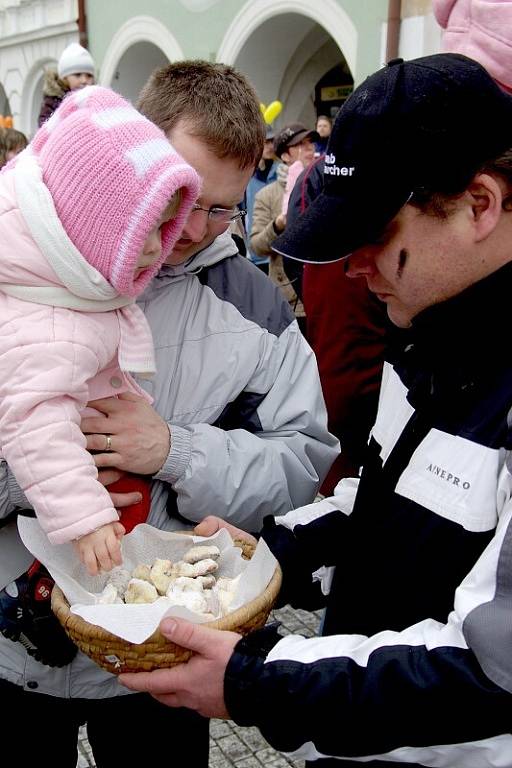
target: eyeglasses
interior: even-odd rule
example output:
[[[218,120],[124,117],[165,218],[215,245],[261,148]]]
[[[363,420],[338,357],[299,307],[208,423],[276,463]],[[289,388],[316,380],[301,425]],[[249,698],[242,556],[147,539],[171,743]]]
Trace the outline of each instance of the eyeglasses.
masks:
[[[242,219],[247,214],[246,210],[235,208],[228,209],[219,207],[212,207],[207,209],[195,203],[192,208],[192,212],[203,211],[208,214],[208,219],[216,223],[223,223],[227,224],[238,219]]]

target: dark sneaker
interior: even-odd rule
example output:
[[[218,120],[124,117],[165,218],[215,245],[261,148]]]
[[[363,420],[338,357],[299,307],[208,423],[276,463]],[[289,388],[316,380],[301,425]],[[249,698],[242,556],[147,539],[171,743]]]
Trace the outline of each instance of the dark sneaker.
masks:
[[[46,665],[60,667],[69,664],[76,654],[77,648],[67,636],[51,609],[51,592],[55,583],[46,569],[38,561],[34,561],[30,569],[0,591],[0,632],[8,639],[20,642],[32,657]]]

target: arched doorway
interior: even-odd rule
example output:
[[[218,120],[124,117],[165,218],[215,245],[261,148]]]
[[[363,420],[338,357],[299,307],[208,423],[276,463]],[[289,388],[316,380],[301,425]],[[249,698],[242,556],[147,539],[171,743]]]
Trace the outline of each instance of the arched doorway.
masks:
[[[347,61],[335,42],[321,26],[312,20],[298,14],[286,14],[265,21],[252,35],[240,51],[234,64],[251,79],[261,99],[266,104],[278,98],[283,104],[283,111],[276,122],[277,127],[296,120],[313,128],[318,114],[325,114],[325,107],[318,104],[317,85],[331,72],[337,73],[339,81],[334,84],[353,86],[353,79]],[[275,39],[286,39],[286,44],[275,45]]]
[[[32,117],[29,129],[29,134],[33,135],[37,129],[37,121],[38,119],[43,97],[43,91],[46,69],[57,69],[57,62],[52,62],[51,64],[47,64],[45,68],[35,72],[31,85],[29,113]]]
[[[42,101],[44,79],[47,70],[57,70],[57,60],[48,57],[34,62],[25,77],[21,101],[21,114],[22,122],[20,129],[26,134],[28,138],[32,137],[37,129],[37,123]]]
[[[111,81],[110,86],[134,104],[141,89],[154,69],[162,67],[169,63],[168,59],[159,48],[147,41],[142,41],[134,44],[124,53],[119,61]]]
[[[278,98],[283,104],[283,111],[273,124],[278,128],[288,122],[298,121],[313,127],[317,115],[323,113],[318,103],[317,86],[330,72],[338,73],[341,79],[337,86],[353,86],[353,70],[355,66],[357,43],[357,31],[351,20],[339,4],[330,0],[319,0],[315,6],[303,0],[262,0],[257,4],[247,4],[230,25],[217,56],[218,60],[234,65],[248,76],[255,87],[262,102],[266,104]],[[329,19],[328,29],[320,23],[319,19]]]
[[[344,63],[339,63],[330,69],[317,83],[315,87],[315,107],[317,115],[326,115],[332,119],[334,119],[339,109],[353,89],[353,80]]]
[[[0,116],[4,117],[9,116],[12,114],[8,98],[4,88],[0,82]]]
[[[154,17],[138,16],[130,19],[121,27],[113,38],[103,60],[100,76],[101,84],[112,88],[129,100],[134,104],[141,89],[154,69],[164,66],[171,61],[182,59],[183,55],[181,48],[168,28]]]

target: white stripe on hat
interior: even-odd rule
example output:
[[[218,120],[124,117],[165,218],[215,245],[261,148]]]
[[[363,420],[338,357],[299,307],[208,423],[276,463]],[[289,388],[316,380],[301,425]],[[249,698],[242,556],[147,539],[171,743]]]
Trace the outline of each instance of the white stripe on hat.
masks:
[[[166,138],[160,138],[148,141],[127,151],[124,156],[132,165],[138,177],[141,178],[158,162],[163,158],[168,157],[174,154],[173,150]]]
[[[124,263],[127,252],[132,243],[132,239],[142,220],[153,203],[155,198],[159,195],[162,188],[175,174],[189,170],[188,166],[181,163],[167,169],[163,174],[158,177],[151,188],[139,202],[136,209],[128,221],[119,248],[117,256],[113,263],[112,272],[112,278],[115,278],[124,268]],[[169,201],[173,193],[169,187]]]
[[[77,106],[80,107],[84,106],[90,97],[91,97],[95,94],[99,86],[93,86],[88,86],[84,88],[76,89],[73,93],[73,99]]]
[[[60,115],[58,109],[52,113],[52,114],[43,124],[45,130],[50,134],[54,129],[61,121]]]
[[[99,127],[105,129],[109,129],[126,123],[141,122],[146,119],[138,112],[130,106],[122,106],[113,108],[105,109],[92,115],[93,122]]]

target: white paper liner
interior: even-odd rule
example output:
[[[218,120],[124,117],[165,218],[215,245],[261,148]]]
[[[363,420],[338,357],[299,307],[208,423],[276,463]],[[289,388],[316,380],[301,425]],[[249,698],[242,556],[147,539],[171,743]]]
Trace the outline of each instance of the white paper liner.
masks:
[[[70,603],[71,612],[132,643],[143,643],[157,628],[162,618],[166,616],[182,617],[196,623],[202,623],[212,619],[193,612],[182,606],[171,606],[168,598],[162,597],[150,604],[96,604],[97,600],[109,577],[108,572],[92,577],[80,562],[72,544],[51,545],[36,519],[18,516],[18,527],[21,538],[27,548],[47,569]],[[244,606],[263,592],[274,575],[277,561],[264,541],[260,540],[251,559],[247,561],[241,557],[241,550],[234,545],[228,532],[223,528],[213,536],[208,538],[163,531],[142,523],[122,539],[123,567],[130,572],[140,563],[152,564],[156,558],[166,558],[174,561],[181,560],[188,549],[196,543],[213,543],[220,548],[219,569],[214,576],[233,578],[242,572],[229,612]]]

